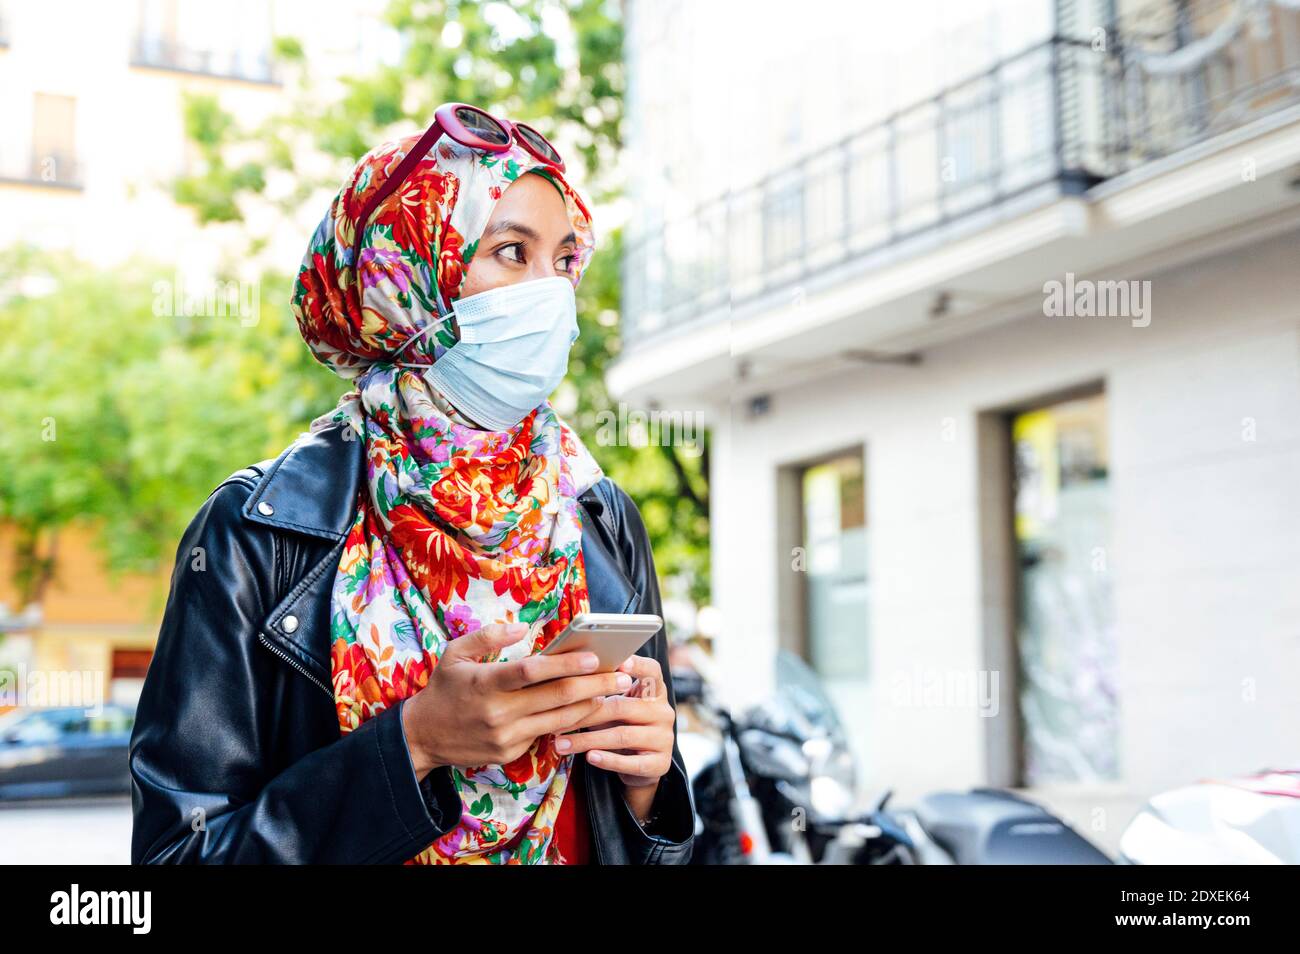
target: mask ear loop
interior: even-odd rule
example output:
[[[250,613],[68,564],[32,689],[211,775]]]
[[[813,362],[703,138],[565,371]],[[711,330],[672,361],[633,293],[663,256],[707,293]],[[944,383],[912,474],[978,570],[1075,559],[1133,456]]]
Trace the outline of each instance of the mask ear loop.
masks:
[[[428,323],[419,331],[406,340],[392,355],[392,363],[395,367],[408,368],[426,368],[430,365],[396,361],[398,355],[418,339],[431,330],[451,320],[455,315],[454,310],[442,318]]]

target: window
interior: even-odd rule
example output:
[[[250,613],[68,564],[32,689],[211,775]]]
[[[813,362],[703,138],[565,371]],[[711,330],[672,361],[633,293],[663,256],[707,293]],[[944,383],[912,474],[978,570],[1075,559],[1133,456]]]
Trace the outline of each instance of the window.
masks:
[[[275,82],[270,56],[271,38],[271,9],[255,0],[235,0],[221,5],[173,0],[140,0],[132,65],[267,83]]]
[[[800,476],[804,594],[804,653],[814,670],[827,679],[865,679],[868,674],[868,622],[867,529],[863,454],[860,449],[802,469]]]
[[[1116,643],[1110,581],[1108,539],[1109,522],[1108,445],[1105,395],[1098,395],[1050,404],[1012,415],[1010,423],[1014,462],[1014,537],[1018,560],[1016,641],[1019,660],[1019,700],[1022,776],[1025,784],[1114,780],[1118,777],[1118,711]]]
[[[53,744],[59,740],[61,735],[58,713],[35,712],[15,724],[7,737],[16,742],[37,745]]]
[[[33,122],[33,143],[31,178],[35,181],[60,184],[74,184],[79,181],[75,147],[75,100],[70,97],[37,92],[34,99]]]

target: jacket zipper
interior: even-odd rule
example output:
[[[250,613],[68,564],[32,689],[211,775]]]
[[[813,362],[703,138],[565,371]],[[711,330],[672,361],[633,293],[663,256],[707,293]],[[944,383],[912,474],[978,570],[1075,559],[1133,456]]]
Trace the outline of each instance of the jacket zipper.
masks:
[[[312,674],[300,663],[283,650],[273,644],[260,630],[257,637],[266,647],[296,670],[306,677],[315,685],[320,688],[332,699],[334,698],[333,690]]]

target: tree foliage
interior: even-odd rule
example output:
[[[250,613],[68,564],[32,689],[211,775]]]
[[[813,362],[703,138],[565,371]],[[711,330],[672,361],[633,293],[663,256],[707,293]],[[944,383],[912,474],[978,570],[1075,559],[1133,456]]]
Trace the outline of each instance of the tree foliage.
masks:
[[[9,368],[0,433],[0,517],[17,531],[16,586],[24,603],[38,602],[53,573],[59,531],[75,521],[93,524],[109,571],[151,572],[172,559],[175,542],[199,505],[221,479],[240,467],[275,454],[302,429],[301,422],[335,398],[337,381],[307,355],[287,310],[283,277],[257,284],[250,297],[258,302],[256,321],[214,311],[206,301],[177,300],[169,266],[139,262],[114,270],[97,270],[62,256],[18,247],[0,258],[0,359]]]

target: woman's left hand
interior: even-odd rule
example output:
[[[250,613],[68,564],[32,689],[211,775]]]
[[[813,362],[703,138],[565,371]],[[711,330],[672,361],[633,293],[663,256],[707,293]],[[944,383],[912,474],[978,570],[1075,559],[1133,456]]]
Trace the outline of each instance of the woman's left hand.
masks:
[[[589,764],[617,773],[626,786],[633,789],[655,785],[670,768],[674,740],[675,710],[669,701],[659,662],[651,657],[634,655],[617,668],[638,680],[626,694],[606,696],[604,705],[569,731],[555,735],[561,756],[584,751]],[[559,746],[565,740],[572,745],[567,750]]]

